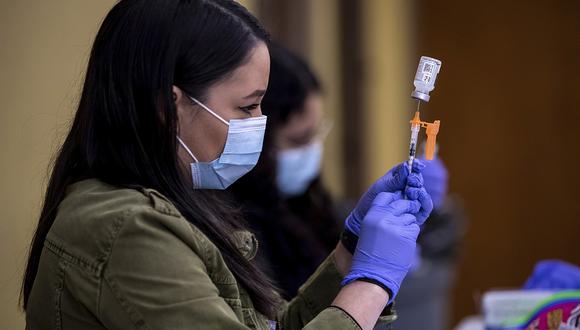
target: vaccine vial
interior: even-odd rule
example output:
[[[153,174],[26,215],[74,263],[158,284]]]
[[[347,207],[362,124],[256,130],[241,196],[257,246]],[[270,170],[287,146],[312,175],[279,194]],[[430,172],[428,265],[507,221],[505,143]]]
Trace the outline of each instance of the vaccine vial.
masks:
[[[423,56],[420,59],[420,60],[414,80],[415,90],[411,93],[412,98],[416,99],[421,101],[428,102],[430,98],[429,93],[434,89],[435,85],[436,77],[440,70],[442,62],[434,58]]]

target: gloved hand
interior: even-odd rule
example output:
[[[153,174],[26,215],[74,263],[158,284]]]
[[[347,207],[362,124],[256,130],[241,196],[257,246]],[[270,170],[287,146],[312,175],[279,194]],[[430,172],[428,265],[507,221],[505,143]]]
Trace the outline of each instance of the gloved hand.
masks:
[[[441,207],[447,194],[448,184],[448,171],[444,164],[439,157],[429,161],[422,158],[421,159],[426,167],[421,171],[424,181],[425,188],[431,197],[433,201],[434,208],[438,208]]]
[[[391,302],[398,292],[402,282],[412,264],[415,257],[416,240],[420,230],[416,218],[413,214],[418,213],[421,207],[420,201],[404,199],[401,192],[391,193],[381,192],[374,199],[363,221],[357,246],[353,258],[350,273],[343,279],[342,286],[356,280],[370,281],[388,289]]]
[[[433,203],[431,197],[428,193],[423,184],[423,179],[421,175],[413,172],[408,177],[407,182],[407,186],[405,189],[405,195],[407,199],[414,200],[419,202],[421,206],[417,213],[413,214],[416,218],[417,222],[420,226],[423,225],[433,209]]]
[[[557,260],[545,260],[537,263],[533,273],[524,285],[524,289],[580,289],[580,268],[571,264]]]
[[[361,198],[354,209],[347,218],[345,222],[345,229],[353,233],[354,235],[359,236],[362,221],[367,213],[377,195],[382,192],[388,192],[393,193],[397,191],[403,191],[407,185],[407,179],[409,176],[409,172],[406,161],[392,168],[383,176],[374,183]],[[421,171],[425,166],[422,161],[415,160],[413,164],[412,172],[421,177]],[[418,180],[422,182],[422,178]]]

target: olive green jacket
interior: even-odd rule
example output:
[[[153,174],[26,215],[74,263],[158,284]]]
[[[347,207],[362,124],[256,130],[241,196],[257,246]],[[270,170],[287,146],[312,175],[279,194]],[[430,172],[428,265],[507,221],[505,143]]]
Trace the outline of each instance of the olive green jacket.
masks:
[[[30,296],[26,315],[27,329],[275,329],[360,329],[355,321],[340,309],[329,306],[338,291],[341,278],[331,255],[301,289],[297,297],[281,307],[277,320],[268,320],[253,308],[250,298],[229,270],[216,246],[199,230],[185,219],[169,200],[156,191],[147,189],[137,190],[113,187],[96,180],[86,180],[70,185],[66,197],[59,206],[57,217],[45,241],[35,282]],[[250,260],[256,254],[257,242],[250,232],[239,232],[233,234],[242,253]],[[388,323],[393,317],[388,316],[382,319]]]

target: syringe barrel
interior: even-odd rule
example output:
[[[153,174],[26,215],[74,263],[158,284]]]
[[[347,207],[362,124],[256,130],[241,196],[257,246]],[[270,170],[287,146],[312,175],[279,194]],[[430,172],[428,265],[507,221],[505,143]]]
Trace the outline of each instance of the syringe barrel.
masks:
[[[409,149],[409,154],[408,165],[409,171],[411,171],[412,165],[414,160],[416,156],[416,151],[417,147],[418,137],[420,129],[420,125],[414,124],[412,125],[411,126],[411,133]]]
[[[414,80],[415,90],[412,92],[411,97],[421,101],[428,102],[430,98],[429,94],[434,88],[436,79],[441,67],[442,63],[440,60],[426,56],[422,56],[420,59],[416,74]]]

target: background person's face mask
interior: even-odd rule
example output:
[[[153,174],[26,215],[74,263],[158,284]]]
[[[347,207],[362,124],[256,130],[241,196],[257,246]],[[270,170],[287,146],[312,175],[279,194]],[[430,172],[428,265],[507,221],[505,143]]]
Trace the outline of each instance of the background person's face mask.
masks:
[[[195,162],[190,164],[193,186],[196,189],[225,189],[241,177],[249,172],[257,163],[261,152],[266,125],[267,117],[263,115],[258,117],[254,117],[245,119],[233,119],[228,122],[206,106],[194,98],[189,97],[196,103],[226,125],[228,125],[228,130],[227,137],[224,149],[219,158],[211,162],[199,162],[191,151],[179,137],[177,137],[179,142],[193,159]]]
[[[320,171],[323,152],[323,148],[322,141],[314,141],[307,145],[299,148],[289,149],[278,152],[277,157],[277,172],[276,181],[278,189],[284,197],[290,197],[297,196],[305,192],[313,180],[319,175]]]

